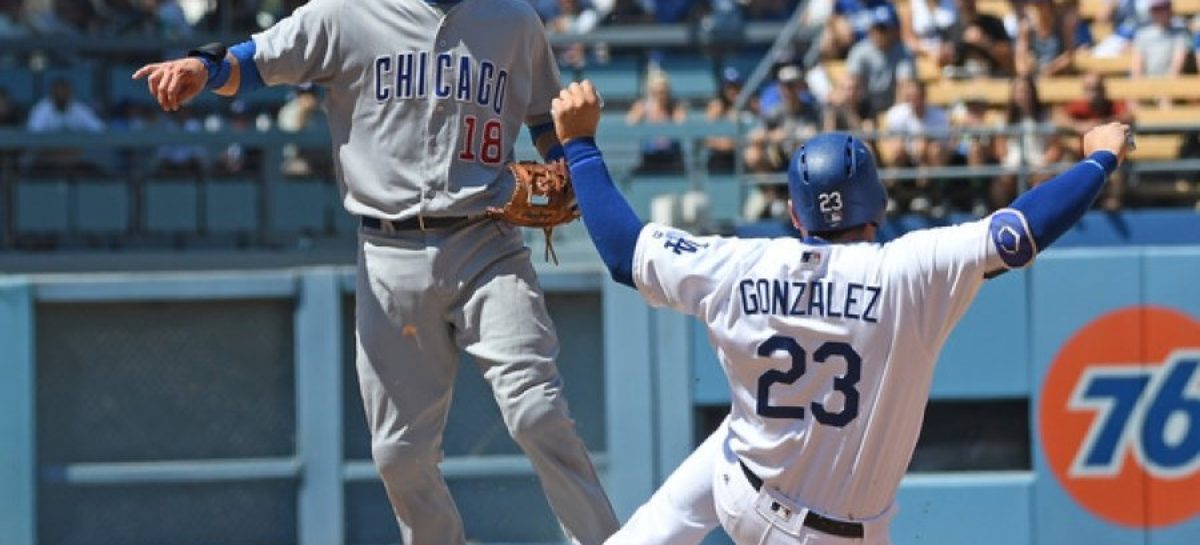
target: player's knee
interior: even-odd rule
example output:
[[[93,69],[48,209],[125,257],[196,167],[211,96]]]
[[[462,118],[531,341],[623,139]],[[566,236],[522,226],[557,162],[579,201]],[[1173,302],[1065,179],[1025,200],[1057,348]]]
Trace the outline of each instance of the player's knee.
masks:
[[[547,398],[539,398],[536,402],[523,404],[519,409],[510,412],[506,417],[506,423],[509,433],[518,444],[523,445],[533,444],[539,441],[543,441],[554,436],[555,431],[563,429],[570,429],[573,425],[563,404]]]
[[[377,442],[372,445],[372,456],[377,469],[386,481],[395,478],[408,478],[432,468],[436,469],[439,457],[435,450],[405,442]]]

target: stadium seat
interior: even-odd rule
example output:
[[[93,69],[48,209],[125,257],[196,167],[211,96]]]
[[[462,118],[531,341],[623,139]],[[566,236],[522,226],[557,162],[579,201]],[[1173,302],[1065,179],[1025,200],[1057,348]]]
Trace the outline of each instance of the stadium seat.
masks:
[[[1181,134],[1146,134],[1137,136],[1136,148],[1129,157],[1134,160],[1171,160],[1177,158],[1183,139]]]
[[[1010,0],[979,0],[977,3],[977,9],[980,13],[992,15],[1003,19],[1006,15],[1012,11],[1012,5]]]
[[[70,198],[70,185],[66,179],[24,179],[15,185],[15,231],[19,234],[60,234],[66,232],[69,224]]]
[[[0,69],[0,88],[3,88],[14,103],[23,109],[28,109],[38,98],[35,94],[34,75],[26,69]]]
[[[1136,114],[1136,126],[1141,127],[1151,127],[1168,125],[1193,124],[1200,125],[1200,105],[1181,105],[1168,108],[1143,108],[1138,110]]]
[[[148,232],[159,234],[192,234],[198,230],[198,201],[199,197],[198,184],[195,180],[161,179],[151,179],[146,182],[144,189],[145,200],[144,205],[144,213],[145,227]]]
[[[986,79],[981,78],[970,80],[956,80],[944,79],[929,85],[927,91],[928,101],[932,104],[945,106],[954,104],[968,97],[975,96],[981,96],[991,105],[1003,105],[1007,103],[1011,84],[1010,80],[998,78]]]
[[[602,89],[605,99],[628,103],[636,100],[641,94],[640,88],[641,76],[641,63],[637,57],[629,56],[619,56],[611,58],[609,63],[605,64],[591,63],[581,70],[564,67],[560,69],[564,85],[576,80],[591,79],[598,89]]]
[[[1037,82],[1038,95],[1043,102],[1054,104],[1066,102],[1083,96],[1083,88],[1082,77],[1068,76],[1057,76],[1055,77],[1041,77]]]
[[[1200,89],[1200,75],[1185,75],[1180,77],[1169,78],[1111,79],[1107,81],[1108,90],[1111,97],[1132,100],[1157,100],[1161,98],[1166,98],[1178,100],[1194,100],[1198,89]]]
[[[1081,73],[1094,72],[1109,76],[1128,76],[1132,62],[1132,55],[1128,53],[1112,57],[1095,57],[1087,53],[1081,53],[1074,56],[1073,61],[1073,65],[1076,71]]]
[[[329,183],[323,180],[307,179],[288,179],[273,188],[270,200],[272,206],[269,215],[270,222],[268,227],[271,231],[287,233],[323,233],[326,229],[326,217],[329,210],[328,202],[330,195],[328,188]]]
[[[1080,15],[1085,19],[1094,20],[1106,6],[1111,4],[1103,0],[1082,0],[1080,3]],[[1172,8],[1175,14],[1181,16],[1188,16],[1200,13],[1200,0],[1173,0],[1172,4]],[[997,1],[995,0],[984,0],[987,1]]]
[[[80,180],[75,187],[76,210],[75,227],[80,233],[87,235],[120,235],[128,230],[130,217],[129,208],[130,198],[128,185],[124,180],[112,179],[102,179],[98,180]]]
[[[709,99],[716,95],[716,76],[712,62],[706,58],[695,56],[668,56],[661,60],[660,66],[670,77],[672,91],[675,97],[697,104],[703,104]]]
[[[207,181],[204,186],[204,225],[206,232],[218,234],[247,234],[257,231],[257,202],[258,194],[257,181],[250,179],[222,179],[218,181]]]

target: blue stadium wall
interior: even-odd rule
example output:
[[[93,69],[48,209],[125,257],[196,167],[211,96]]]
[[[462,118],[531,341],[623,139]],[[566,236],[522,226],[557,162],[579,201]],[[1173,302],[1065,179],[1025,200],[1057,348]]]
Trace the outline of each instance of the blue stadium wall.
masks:
[[[352,269],[327,267],[244,273],[61,275],[0,278],[0,543],[14,545],[175,543],[365,545],[397,542],[393,523],[369,461],[352,370]],[[1030,469],[912,473],[903,482],[892,536],[897,544],[1194,544],[1200,542],[1200,301],[1200,246],[1054,250],[1042,256],[1035,267],[989,280],[944,349],[931,393],[934,400],[1029,400]],[[540,269],[564,347],[561,362],[573,411],[621,518],[627,518],[695,444],[699,407],[720,406],[729,399],[723,377],[696,321],[647,307],[631,290],[611,285],[597,268]],[[459,376],[443,465],[473,540],[491,543],[557,542],[557,529],[527,463],[506,436],[489,394],[471,364],[465,362]]]

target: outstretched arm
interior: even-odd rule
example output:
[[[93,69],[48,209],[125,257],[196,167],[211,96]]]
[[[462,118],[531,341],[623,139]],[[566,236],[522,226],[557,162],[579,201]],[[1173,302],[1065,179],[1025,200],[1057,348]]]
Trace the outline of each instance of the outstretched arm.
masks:
[[[1130,126],[1114,122],[1093,128],[1083,136],[1083,148],[1088,157],[1067,171],[1021,195],[1009,206],[1023,213],[1039,250],[1046,248],[1061,236],[1085,214],[1100,193],[1107,178],[1120,164],[1132,142]]]
[[[582,217],[592,241],[615,281],[633,287],[633,266],[634,250],[643,224],[613,183],[594,138],[600,117],[601,102],[590,80],[579,83],[572,83],[561,91],[559,97],[552,101],[552,110],[558,139],[563,143]]]
[[[233,96],[240,91],[248,92],[263,86],[262,78],[253,59],[256,49],[255,43],[251,38],[226,50],[215,43],[192,51],[186,58],[145,65],[131,75],[133,79],[146,79],[149,91],[165,111],[177,110],[204,90],[210,90],[222,96]]]

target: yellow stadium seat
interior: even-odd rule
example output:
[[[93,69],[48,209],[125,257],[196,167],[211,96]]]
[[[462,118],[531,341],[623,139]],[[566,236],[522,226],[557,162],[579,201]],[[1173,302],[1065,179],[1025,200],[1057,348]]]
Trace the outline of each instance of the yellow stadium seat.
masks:
[[[1157,134],[1153,135],[1138,135],[1137,140],[1137,149],[1129,156],[1134,160],[1169,160],[1177,158],[1179,149],[1182,142],[1182,136],[1177,134]]]
[[[954,104],[969,97],[976,96],[983,97],[989,104],[998,105],[1007,104],[1010,90],[1010,80],[997,78],[981,78],[969,80],[940,80],[928,86],[927,98],[930,103],[944,106]]]
[[[823,63],[823,67],[831,84],[835,84],[842,79],[847,70],[845,62],[840,60],[832,60]]]
[[[1200,97],[1200,76],[1194,75],[1188,75],[1172,78],[1143,78],[1139,79],[1115,78],[1107,80],[1108,94],[1114,98],[1148,101],[1163,98],[1182,100],[1193,100]]]
[[[941,75],[941,69],[935,58],[923,55],[919,55],[916,59],[915,65],[917,76],[921,81],[930,82],[940,79]]]
[[[1112,57],[1094,57],[1089,54],[1076,54],[1073,60],[1074,67],[1080,73],[1095,72],[1106,75],[1128,75],[1132,62],[1132,55],[1128,54]]]
[[[1090,30],[1095,43],[1099,43],[1112,34],[1113,30],[1111,22],[1094,21],[1090,23]]]
[[[1172,0],[1172,8],[1175,14],[1186,16],[1200,13],[1200,0]],[[1082,0],[1080,4],[1080,13],[1083,18],[1091,20],[1095,19],[1107,3],[1102,0]],[[980,4],[981,10],[984,3],[980,0]]]
[[[1060,76],[1058,77],[1044,77],[1039,79],[1037,83],[1039,98],[1045,103],[1057,104],[1069,101],[1078,98],[1082,96],[1082,77],[1075,77]]]
[[[1168,125],[1200,124],[1200,105],[1190,105],[1188,106],[1176,106],[1168,108],[1141,108],[1136,113],[1136,125],[1140,127],[1148,127]]]
[[[1011,12],[1012,8],[1009,0],[977,0],[977,9],[980,13],[989,14],[1001,18]]]

